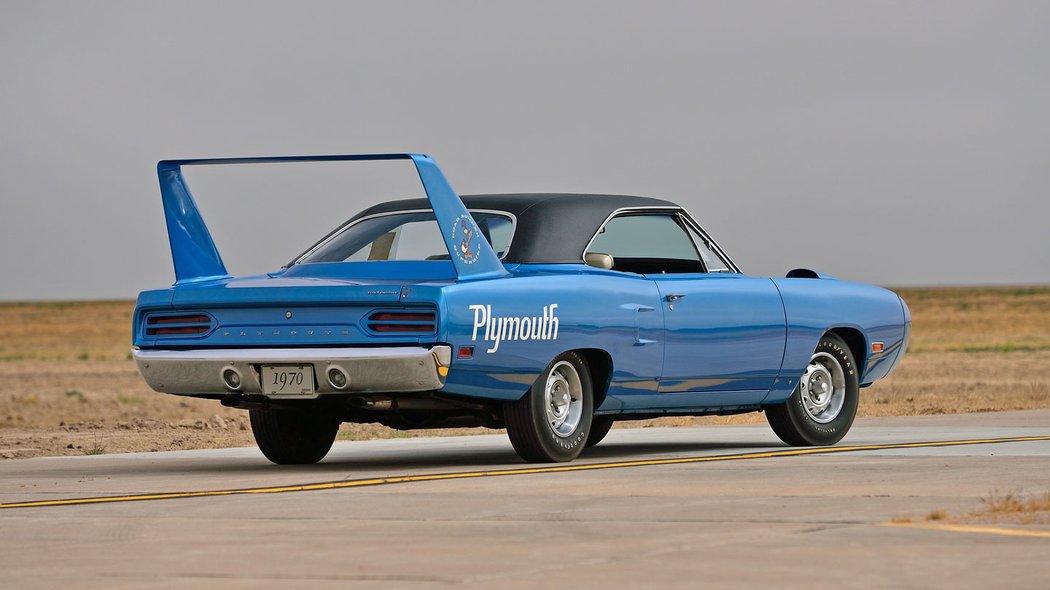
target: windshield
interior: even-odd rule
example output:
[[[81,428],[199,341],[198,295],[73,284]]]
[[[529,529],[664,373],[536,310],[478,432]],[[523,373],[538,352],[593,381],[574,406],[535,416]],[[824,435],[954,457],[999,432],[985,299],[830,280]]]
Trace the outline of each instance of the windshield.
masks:
[[[381,215],[360,220],[341,229],[302,256],[296,263],[380,261],[395,261],[449,260],[450,256],[432,211],[409,212]],[[506,213],[471,211],[472,216],[484,236],[498,256],[502,258],[510,246],[514,226],[512,217]]]

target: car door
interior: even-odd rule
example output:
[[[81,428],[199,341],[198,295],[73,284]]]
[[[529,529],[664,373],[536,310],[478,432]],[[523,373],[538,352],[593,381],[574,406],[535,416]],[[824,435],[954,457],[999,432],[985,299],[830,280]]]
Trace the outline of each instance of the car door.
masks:
[[[740,273],[721,255],[716,246],[681,213],[674,210],[636,210],[623,213],[609,220],[589,246],[588,251],[609,254],[613,259],[613,269],[641,274],[656,284],[660,295],[663,320],[664,363],[656,396],[634,396],[624,404],[637,409],[705,408],[759,403],[770,389],[779,372],[783,358],[786,331],[783,305],[778,291],[770,279],[749,277]]]

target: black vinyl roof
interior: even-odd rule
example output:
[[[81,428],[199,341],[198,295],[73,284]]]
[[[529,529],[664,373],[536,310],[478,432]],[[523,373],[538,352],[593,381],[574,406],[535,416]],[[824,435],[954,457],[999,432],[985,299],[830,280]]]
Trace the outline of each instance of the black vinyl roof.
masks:
[[[518,194],[497,194],[465,195],[460,198],[469,210],[490,210],[511,213],[517,221],[511,245],[503,260],[507,263],[581,263],[584,249],[603,223],[614,211],[624,208],[678,208],[676,204],[664,200],[640,196],[548,193],[522,193]],[[352,219],[379,214],[431,208],[428,199],[419,198],[386,202],[364,210]]]

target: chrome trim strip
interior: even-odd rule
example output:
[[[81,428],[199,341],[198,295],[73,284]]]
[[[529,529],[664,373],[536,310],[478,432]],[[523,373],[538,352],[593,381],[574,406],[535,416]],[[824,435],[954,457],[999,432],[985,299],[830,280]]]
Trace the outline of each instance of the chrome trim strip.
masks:
[[[679,214],[695,231],[708,240],[715,250],[723,259],[735,273],[743,274],[739,267],[719,245],[715,239],[684,209],[681,209]]]
[[[428,354],[431,349],[425,349],[421,347],[394,347],[348,348],[270,348],[248,349],[214,349],[168,350],[143,349],[133,350],[133,355],[136,359],[149,360],[208,361],[219,359],[235,361],[270,362],[290,363],[323,361],[334,359],[346,360],[414,357],[422,351]],[[433,348],[450,348],[445,345]]]
[[[434,213],[433,209],[411,209],[379,213],[348,221],[331,232],[314,245],[294,259],[285,267],[297,264],[303,259],[307,257],[355,225],[370,219],[393,215],[420,213]],[[503,255],[498,257],[502,261],[509,251],[514,239],[517,227],[517,219],[515,215],[506,211],[485,209],[467,209],[471,213],[484,213],[502,216],[511,220],[512,225],[510,238]]]
[[[133,349],[132,354],[144,379],[157,392],[187,395],[220,394],[262,394],[258,364],[313,365],[315,380],[314,395],[268,395],[272,398],[310,399],[322,394],[433,391],[444,386],[444,378],[440,369],[448,367],[451,361],[451,348],[445,344],[429,347],[311,348],[208,349],[180,350]],[[334,366],[350,376],[349,384],[341,389],[333,387],[327,380],[327,370]],[[234,393],[221,378],[222,372],[230,367],[242,375],[241,386]]]
[[[689,223],[697,232],[710,241],[718,254],[722,256],[725,260],[736,273],[742,274],[739,268],[717,243],[684,208],[677,206],[654,206],[652,207],[626,207],[617,209],[608,215],[588,242],[581,256],[581,260],[586,264],[585,256],[595,239],[612,219],[624,213],[643,213],[648,212],[661,213],[672,212],[676,213]]]

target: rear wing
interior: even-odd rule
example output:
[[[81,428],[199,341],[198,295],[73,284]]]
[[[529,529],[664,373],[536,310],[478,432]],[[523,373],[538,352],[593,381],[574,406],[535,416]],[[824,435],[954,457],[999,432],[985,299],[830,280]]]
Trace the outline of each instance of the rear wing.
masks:
[[[210,279],[225,278],[229,275],[182,173],[182,166],[303,162],[412,160],[432,208],[459,281],[498,277],[508,274],[468,211],[435,162],[426,155],[407,154],[375,154],[168,160],[158,162],[158,173],[169,241],[176,275],[176,284]]]

